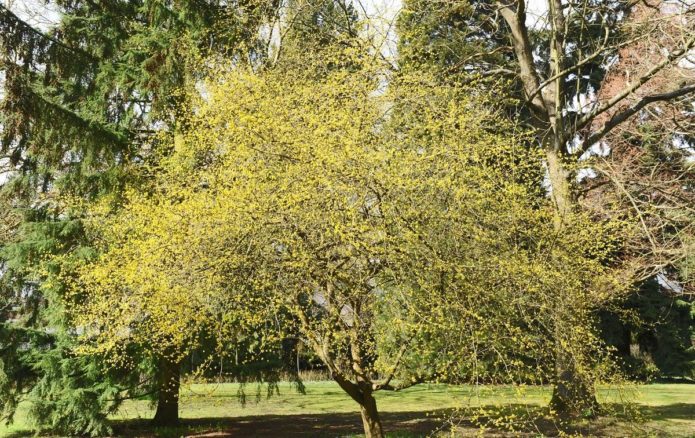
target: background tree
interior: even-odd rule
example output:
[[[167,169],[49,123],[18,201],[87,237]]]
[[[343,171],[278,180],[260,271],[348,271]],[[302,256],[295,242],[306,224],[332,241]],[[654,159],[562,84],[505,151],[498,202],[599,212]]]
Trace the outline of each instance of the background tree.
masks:
[[[662,46],[669,54],[661,57],[655,65],[622,88],[587,108],[579,104],[575,111],[566,111],[567,104],[574,98],[580,103],[582,90],[589,85],[582,86],[583,69],[586,63],[613,55],[620,46],[625,44],[624,34],[630,39],[654,36],[659,29],[654,27],[653,18],[658,22],[662,18],[649,13],[646,19],[641,17],[622,21],[617,14],[621,11],[614,8],[597,15],[598,19],[587,19],[585,11],[603,7],[603,3],[595,5],[585,2],[565,7],[558,2],[549,2],[547,10],[547,35],[539,41],[541,49],[547,50],[549,62],[544,70],[533,62],[534,46],[531,41],[526,18],[527,9],[523,1],[510,4],[499,3],[498,7],[509,29],[527,102],[537,116],[539,132],[544,132],[540,139],[545,148],[549,179],[552,190],[551,195],[557,210],[557,228],[561,231],[576,209],[575,169],[570,163],[575,162],[614,128],[654,101],[674,99],[694,91],[692,84],[679,84],[665,94],[656,95],[640,92],[642,87],[685,56],[695,44],[686,9],[679,38]],[[558,381],[552,404],[561,411],[586,409],[595,404],[573,366],[571,357],[558,363]],[[573,51],[571,56],[567,56],[568,46],[578,34],[586,39],[588,47]],[[570,74],[574,75],[573,79],[567,80]],[[670,17],[664,21],[672,22]]]
[[[693,92],[691,81],[678,82],[661,80],[669,77],[667,72],[686,57],[693,46],[692,9],[685,4],[665,15],[660,12],[661,3],[651,7],[625,2],[612,3],[592,2],[547,3],[537,11],[530,11],[527,2],[464,2],[423,4],[416,2],[406,2],[402,23],[403,27],[415,24],[403,30],[404,60],[417,59],[411,52],[423,47],[420,58],[435,58],[439,71],[446,71],[456,54],[474,52],[474,56],[462,56],[464,69],[471,75],[483,76],[491,72],[502,74],[513,73],[518,85],[510,94],[523,96],[523,107],[530,114],[525,120],[537,132],[537,141],[546,152],[549,192],[557,211],[556,225],[559,233],[567,233],[575,217],[587,204],[577,202],[583,193],[576,182],[584,160],[608,134],[653,103],[673,100]],[[557,389],[552,405],[561,412],[590,412],[596,406],[589,383],[572,369],[574,358],[558,356]],[[619,87],[603,87],[610,82],[609,68],[615,56],[636,42],[651,44],[652,64],[642,63],[643,69]],[[612,259],[613,266],[625,270],[625,283],[642,280],[642,274],[628,274],[640,263],[642,267],[664,265],[653,257],[639,257],[630,261],[626,251]],[[454,32],[465,49],[454,50],[443,36]],[[558,312],[573,312],[584,303],[576,302],[558,307]],[[667,84],[659,93],[648,86],[656,82]],[[430,18],[438,14],[451,18],[443,23]],[[557,322],[577,320],[566,313]],[[629,216],[638,231],[639,225],[633,211]],[[474,37],[483,29],[483,38]],[[568,328],[558,327],[557,334]],[[599,301],[588,300],[600,307]],[[419,35],[417,28],[425,29]]]
[[[611,346],[615,348],[625,372],[634,378],[646,381],[657,379],[692,379],[695,362],[695,353],[692,342],[693,332],[693,322],[692,301],[688,296],[660,285],[656,279],[651,279],[643,284],[637,292],[615,308],[601,312],[601,323],[602,335]]]
[[[691,266],[693,250],[693,180],[692,117],[689,111],[694,97],[688,94],[665,101],[659,101],[641,111],[638,116],[624,122],[604,137],[603,148],[610,147],[610,154],[585,160],[596,170],[595,176],[584,180],[582,190],[586,194],[582,205],[602,216],[633,214],[639,215],[641,232],[629,244],[629,252],[633,254],[637,281],[646,280],[635,295],[630,297],[612,315],[625,315],[615,332],[624,335],[625,339],[611,338],[631,366],[631,371],[642,377],[681,377],[691,375],[693,364],[691,334],[693,323],[688,310],[692,304],[693,279]],[[659,58],[654,49],[681,37],[680,23],[684,5],[673,4],[638,5],[631,16],[640,21],[646,15],[658,18],[659,34],[622,47],[599,92],[609,94],[629,83],[632,78],[642,76]],[[687,84],[695,80],[695,69],[687,56],[668,67],[641,88],[640,95],[668,93],[675,83]],[[657,6],[659,14],[653,14]]]
[[[361,29],[360,18],[354,4],[343,0],[290,0],[283,9],[284,17],[281,27],[276,56],[276,61],[301,62],[308,56],[321,54],[333,50],[340,45],[354,43]]]

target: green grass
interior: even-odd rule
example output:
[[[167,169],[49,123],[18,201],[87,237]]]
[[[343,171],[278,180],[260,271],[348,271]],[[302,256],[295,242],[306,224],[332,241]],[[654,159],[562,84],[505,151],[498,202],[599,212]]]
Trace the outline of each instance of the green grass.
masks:
[[[181,428],[169,430],[150,430],[145,422],[154,414],[147,401],[127,401],[113,419],[119,434],[131,436],[177,436],[215,431],[230,433],[236,436],[348,436],[360,432],[359,408],[334,382],[307,382],[305,394],[300,394],[288,383],[280,384],[280,392],[267,397],[265,386],[257,393],[257,385],[246,385],[247,402],[243,405],[239,403],[237,384],[200,384],[186,385],[182,388],[181,417],[187,420]],[[467,386],[421,385],[398,393],[382,392],[377,394],[379,409],[383,414],[386,428],[396,433],[393,437],[405,437],[418,436],[442,423],[458,409],[474,406],[497,407],[506,412],[540,411],[540,407],[546,405],[550,396],[550,388],[532,387],[517,389],[506,387],[481,387],[477,389]],[[653,384],[634,388],[618,390],[603,388],[599,391],[599,400],[606,406],[617,408],[618,416],[580,424],[580,430],[586,433],[607,436],[695,436],[695,385],[681,384]],[[15,424],[9,427],[0,426],[0,436],[22,436],[28,433],[21,410]],[[624,420],[619,413],[626,406],[632,406],[642,421]],[[476,430],[473,425],[464,425],[459,432],[464,435],[473,434]]]

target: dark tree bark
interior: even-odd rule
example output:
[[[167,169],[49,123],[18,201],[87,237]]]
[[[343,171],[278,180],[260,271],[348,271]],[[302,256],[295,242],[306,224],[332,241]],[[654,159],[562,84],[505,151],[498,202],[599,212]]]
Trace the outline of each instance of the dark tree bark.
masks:
[[[572,366],[557,366],[557,378],[550,404],[550,407],[561,416],[566,417],[580,417],[592,418],[596,416],[600,413],[600,406],[597,400],[593,386],[591,383],[582,378],[580,374],[576,372]]]
[[[154,425],[161,426],[173,426],[178,424],[179,420],[179,415],[178,411],[179,403],[180,375],[180,364],[168,357],[164,356],[159,358],[158,373],[158,399],[156,412],[152,421]]]
[[[377,407],[376,400],[373,395],[374,389],[371,383],[360,379],[356,383],[347,379],[343,374],[338,371],[333,370],[333,378],[344,391],[354,400],[360,405],[361,418],[362,418],[365,436],[368,438],[384,438],[385,434]]]
[[[385,437],[380,417],[377,407],[376,401],[371,391],[367,390],[362,392],[362,401],[360,404],[360,409],[366,438],[381,438]]]

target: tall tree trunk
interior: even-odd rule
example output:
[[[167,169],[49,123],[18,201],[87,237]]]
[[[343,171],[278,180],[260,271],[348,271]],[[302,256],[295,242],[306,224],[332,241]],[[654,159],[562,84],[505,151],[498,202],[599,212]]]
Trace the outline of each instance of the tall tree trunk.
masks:
[[[599,406],[593,385],[577,370],[572,355],[562,341],[571,317],[567,312],[572,312],[572,304],[559,302],[558,296],[557,308],[554,312],[555,336],[555,373],[556,380],[552,398],[550,404],[551,408],[561,416],[593,416],[598,413]],[[572,211],[573,202],[570,184],[572,174],[565,167],[562,161],[560,144],[555,144],[554,147],[547,147],[546,157],[550,182],[552,190],[551,197],[555,207],[555,214],[554,225],[558,233],[563,233],[562,229],[566,224]]]
[[[599,406],[591,377],[582,372],[578,369],[576,360],[569,346],[577,344],[573,341],[565,342],[567,333],[571,328],[573,306],[569,303],[558,302],[554,317],[555,343],[555,384],[550,404],[550,408],[563,418],[580,417],[595,417],[599,412]]]
[[[562,162],[561,152],[551,147],[547,149],[546,158],[548,169],[548,174],[551,190],[551,198],[555,207],[554,224],[556,231],[561,232],[569,217],[572,210],[572,197],[570,185],[571,174],[565,167]]]
[[[360,403],[361,416],[362,418],[365,435],[368,438],[381,438],[385,437],[382,425],[379,413],[378,413],[376,401],[371,390],[362,391],[362,403]]]
[[[179,363],[165,356],[159,357],[158,372],[158,400],[156,412],[152,422],[158,426],[173,426],[178,424],[179,420],[178,410],[179,404],[180,374],[180,367]]]

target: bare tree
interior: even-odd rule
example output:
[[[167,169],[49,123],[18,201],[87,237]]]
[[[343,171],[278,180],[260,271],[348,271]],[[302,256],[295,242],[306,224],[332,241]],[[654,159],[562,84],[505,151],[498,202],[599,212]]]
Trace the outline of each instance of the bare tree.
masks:
[[[609,146],[611,153],[587,158],[587,162],[597,173],[596,178],[585,182],[580,202],[583,208],[603,217],[631,214],[638,217],[640,232],[635,234],[627,245],[632,261],[630,268],[634,279],[638,281],[657,276],[677,282],[673,284],[679,293],[687,293],[693,288],[692,275],[678,267],[692,259],[695,231],[695,152],[693,146],[695,131],[694,95],[688,91],[695,83],[695,51],[691,49],[679,61],[665,67],[634,92],[633,101],[653,103],[637,110],[634,117],[620,115],[636,111],[625,104],[601,115],[592,122],[592,129],[600,132],[607,126],[615,125],[605,135],[601,141],[605,151]],[[599,101],[606,99],[628,86],[634,78],[642,77],[661,61],[663,48],[673,46],[683,37],[682,5],[676,2],[653,5],[643,3],[636,6],[633,15],[640,20],[653,15],[656,7],[660,13],[658,31],[619,50],[618,60],[608,73],[598,94]],[[623,121],[615,124],[617,117],[623,117]]]

